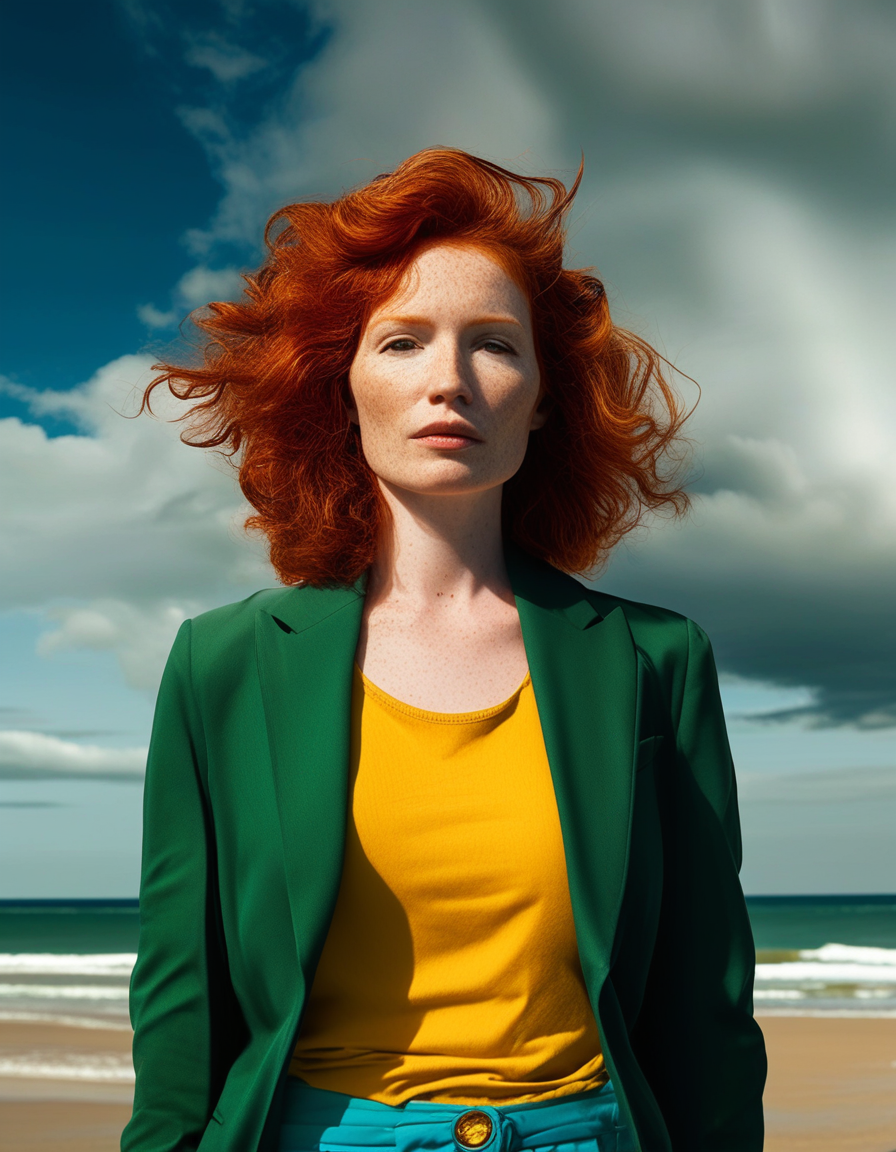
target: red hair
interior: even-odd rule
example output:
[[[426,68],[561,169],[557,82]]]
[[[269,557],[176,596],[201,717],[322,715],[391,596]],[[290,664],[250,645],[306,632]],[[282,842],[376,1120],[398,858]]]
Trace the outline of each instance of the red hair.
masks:
[[[267,534],[272,564],[283,583],[351,583],[370,565],[377,551],[378,533],[388,511],[346,411],[348,374],[367,316],[395,293],[420,247],[443,241],[473,245],[494,256],[528,295],[542,377],[552,405],[545,427],[532,434],[523,464],[503,489],[504,534],[530,553],[569,573],[588,573],[604,562],[610,549],[651,510],[685,511],[688,497],[674,481],[682,458],[678,433],[686,415],[661,370],[662,359],[646,342],[612,323],[603,286],[588,270],[563,269],[564,218],[579,185],[581,170],[569,192],[557,179],[523,177],[459,150],[438,148],[419,152],[388,173],[332,202],[293,203],[277,212],[266,226],[267,258],[257,272],[248,276],[241,301],[212,303],[191,318],[207,339],[198,365],[161,364],[143,399],[147,410],[152,390],[164,382],[178,399],[193,401],[183,441],[237,457],[241,489],[256,511],[246,524]]]

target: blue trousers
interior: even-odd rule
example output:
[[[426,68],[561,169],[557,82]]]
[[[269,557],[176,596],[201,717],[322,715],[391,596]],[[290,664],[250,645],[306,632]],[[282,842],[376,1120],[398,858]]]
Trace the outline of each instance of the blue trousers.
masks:
[[[610,1083],[598,1089],[546,1101],[498,1106],[459,1105],[412,1100],[397,1106],[312,1087],[292,1076],[288,1081],[278,1152],[365,1152],[382,1149],[400,1152],[520,1152],[537,1149],[541,1152],[636,1152],[630,1132],[621,1120],[615,1093]]]

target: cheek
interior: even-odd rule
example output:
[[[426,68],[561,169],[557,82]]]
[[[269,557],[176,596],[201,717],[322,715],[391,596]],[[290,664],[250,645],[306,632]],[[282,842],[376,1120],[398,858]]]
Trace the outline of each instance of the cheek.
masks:
[[[503,419],[514,424],[527,423],[538,402],[540,393],[539,375],[537,371],[516,375],[512,381],[508,381],[499,405]]]
[[[367,365],[354,364],[349,374],[349,383],[354,405],[359,421],[362,426],[376,420],[386,405],[385,400],[386,394],[385,381],[378,379],[376,373]]]
[[[398,407],[391,382],[377,373],[366,372],[349,374],[354,397],[356,417],[359,428],[363,452],[369,464],[377,471],[392,466],[398,449]]]

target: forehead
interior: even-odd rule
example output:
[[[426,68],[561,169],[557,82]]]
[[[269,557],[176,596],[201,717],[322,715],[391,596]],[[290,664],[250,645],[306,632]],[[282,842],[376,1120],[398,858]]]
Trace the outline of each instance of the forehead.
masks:
[[[504,309],[520,319],[529,318],[529,304],[526,294],[506,269],[497,255],[468,244],[439,243],[426,247],[412,259],[394,293],[375,308],[370,316],[371,322],[386,311],[392,312],[397,305],[415,304],[415,311],[423,306],[438,308],[468,306],[474,308]]]

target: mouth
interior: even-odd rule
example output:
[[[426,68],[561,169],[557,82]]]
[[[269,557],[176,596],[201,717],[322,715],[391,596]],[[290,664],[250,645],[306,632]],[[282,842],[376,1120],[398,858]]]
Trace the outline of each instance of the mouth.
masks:
[[[435,448],[450,449],[460,449],[482,441],[472,426],[462,422],[439,422],[428,425],[422,429],[411,438],[427,444]]]

